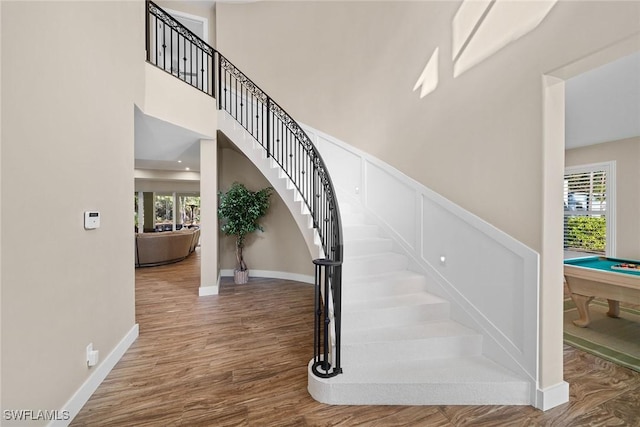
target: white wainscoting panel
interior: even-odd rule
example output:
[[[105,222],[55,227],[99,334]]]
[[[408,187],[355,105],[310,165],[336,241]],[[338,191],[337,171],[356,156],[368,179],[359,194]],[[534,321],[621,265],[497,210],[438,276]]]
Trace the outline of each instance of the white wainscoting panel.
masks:
[[[524,336],[524,320],[521,315],[524,309],[524,289],[516,285],[523,282],[523,261],[521,257],[495,240],[487,237],[484,233],[448,211],[435,202],[423,196],[423,226],[422,241],[424,241],[422,259],[434,267],[447,282],[454,284],[457,292],[501,331],[516,348],[522,351],[522,343]],[[440,257],[445,257],[445,261],[441,262]]]
[[[384,224],[395,232],[396,236],[402,240],[404,244],[413,250],[416,250],[416,240],[419,236],[415,233],[416,229],[416,191],[404,182],[397,179],[376,165],[365,161],[365,203],[368,209],[373,211]]]
[[[360,191],[362,176],[362,162],[360,157],[341,148],[323,137],[319,136],[314,141],[318,150],[322,153],[323,159],[331,172],[331,178],[335,186],[337,186],[343,191],[355,194]]]

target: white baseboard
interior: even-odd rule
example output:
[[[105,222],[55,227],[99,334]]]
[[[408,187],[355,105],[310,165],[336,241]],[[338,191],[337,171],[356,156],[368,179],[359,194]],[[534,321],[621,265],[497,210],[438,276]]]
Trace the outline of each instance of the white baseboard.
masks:
[[[103,361],[94,368],[92,373],[82,385],[66,403],[62,409],[68,412],[69,416],[69,420],[56,420],[48,424],[48,427],[65,427],[69,425],[109,373],[139,335],[139,325],[135,324]]]
[[[203,286],[201,285],[199,289],[199,296],[205,296],[218,295],[219,291],[220,281],[220,272],[218,272],[217,280],[215,285]]]
[[[279,279],[296,281],[304,283],[313,284],[315,283],[314,277],[311,275],[307,275],[285,272],[274,271],[264,270],[256,270],[250,269],[250,277],[257,277]],[[221,276],[226,277],[233,277],[234,273],[234,270],[228,269],[222,269],[221,272]]]
[[[544,411],[548,410],[565,403],[569,402],[569,383],[563,381],[559,383],[541,390],[542,389],[537,390],[535,407]]]
[[[210,286],[202,287],[199,288],[199,296],[204,296],[217,295],[219,290],[219,286],[215,285],[214,286]]]

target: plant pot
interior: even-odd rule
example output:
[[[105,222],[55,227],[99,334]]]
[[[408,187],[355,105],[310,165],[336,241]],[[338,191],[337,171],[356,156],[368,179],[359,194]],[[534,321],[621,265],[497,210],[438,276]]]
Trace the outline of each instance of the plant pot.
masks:
[[[249,278],[249,271],[248,269],[243,271],[235,269],[234,272],[234,283],[237,284],[245,284],[248,282]]]

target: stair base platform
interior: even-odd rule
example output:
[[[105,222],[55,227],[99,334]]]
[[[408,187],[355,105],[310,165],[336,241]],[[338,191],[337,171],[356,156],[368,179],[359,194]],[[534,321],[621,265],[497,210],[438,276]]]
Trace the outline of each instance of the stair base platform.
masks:
[[[343,367],[344,373],[329,379],[318,378],[309,371],[308,380],[308,391],[314,399],[322,403],[337,405],[531,405],[531,387],[529,383],[483,356],[446,359],[413,361],[391,364],[380,364]]]

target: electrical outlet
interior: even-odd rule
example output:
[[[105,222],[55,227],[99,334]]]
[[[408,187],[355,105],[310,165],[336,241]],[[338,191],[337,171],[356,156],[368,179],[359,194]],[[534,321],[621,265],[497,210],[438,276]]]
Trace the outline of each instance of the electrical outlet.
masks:
[[[98,351],[93,349],[93,345],[91,342],[86,348],[86,358],[87,366],[90,367],[94,366],[98,363],[99,357],[99,353]]]

